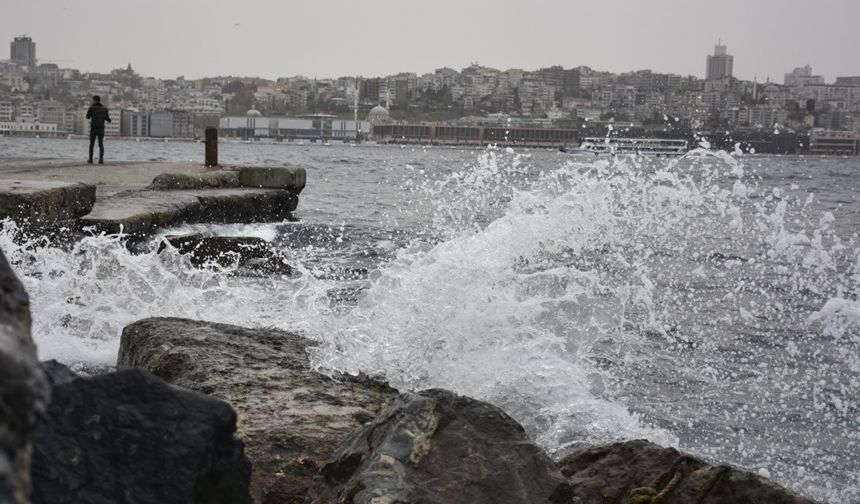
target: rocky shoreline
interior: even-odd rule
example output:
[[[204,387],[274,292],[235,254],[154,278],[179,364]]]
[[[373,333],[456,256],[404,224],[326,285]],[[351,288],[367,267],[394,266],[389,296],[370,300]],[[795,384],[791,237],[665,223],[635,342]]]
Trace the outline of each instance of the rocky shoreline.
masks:
[[[307,352],[316,343],[294,333],[175,318],[148,318],[126,326],[122,333],[116,371],[84,378],[56,361],[39,363],[30,332],[29,297],[0,251],[0,504],[49,503],[347,504],[563,503],[672,504],[757,503],[804,504],[813,502],[752,473],[728,466],[712,466],[697,458],[641,440],[584,448],[558,461],[532,442],[517,422],[496,406],[445,390],[399,391],[374,378],[320,373],[312,367]],[[294,210],[306,179],[302,168],[241,168],[202,173],[192,169],[149,177],[151,167],[129,169],[125,186],[114,172],[96,175],[115,177],[108,189],[90,179],[70,183],[44,178],[26,182],[0,177],[0,214],[30,226],[77,226],[146,236],[157,228],[185,222],[256,221],[281,218]],[[290,267],[262,241],[251,237],[167,236],[161,245],[191,256],[194,266],[237,261],[240,268],[265,274],[290,274]]]
[[[497,407],[444,390],[401,392],[368,377],[326,376],[311,368],[306,351],[314,343],[293,333],[171,318],[146,319],[130,325],[123,332],[117,371],[92,377],[79,377],[58,363],[38,363],[29,332],[28,296],[3,257],[0,272],[3,278],[0,351],[0,503],[132,502],[137,503],[364,503],[560,503],[812,503],[758,475],[727,466],[713,467],[698,459],[642,440],[590,448],[556,461],[530,440],[521,426]]]

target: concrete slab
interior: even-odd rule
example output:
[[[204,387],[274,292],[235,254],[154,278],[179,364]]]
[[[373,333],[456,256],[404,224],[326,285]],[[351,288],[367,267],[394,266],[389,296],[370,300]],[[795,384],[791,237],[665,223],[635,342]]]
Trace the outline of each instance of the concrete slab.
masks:
[[[40,225],[74,219],[90,212],[96,199],[96,187],[90,184],[71,182],[40,180],[23,180],[7,179],[0,181],[0,218],[10,217],[21,224]]]
[[[306,177],[306,172],[304,168],[296,167],[241,167],[239,170],[239,184],[244,187],[290,189],[299,192],[305,187]]]
[[[109,233],[123,232],[133,234],[147,233],[160,227],[182,223],[209,222],[264,222],[280,220],[286,217],[297,208],[298,198],[292,191],[281,190],[237,188],[232,189],[178,190],[167,191],[153,190],[129,191],[120,193],[98,200],[90,213],[80,220],[81,226],[94,226],[97,230]]]

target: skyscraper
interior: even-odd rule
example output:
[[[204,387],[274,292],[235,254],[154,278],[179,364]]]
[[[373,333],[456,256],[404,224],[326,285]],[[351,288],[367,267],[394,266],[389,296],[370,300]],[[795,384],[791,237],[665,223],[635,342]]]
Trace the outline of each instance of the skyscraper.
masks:
[[[15,37],[11,45],[11,56],[10,58],[12,62],[30,67],[36,67],[36,45],[31,38],[24,36]]]
[[[706,80],[720,80],[726,77],[732,77],[733,73],[733,56],[727,53],[727,47],[719,43],[715,46],[714,55],[707,55]]]

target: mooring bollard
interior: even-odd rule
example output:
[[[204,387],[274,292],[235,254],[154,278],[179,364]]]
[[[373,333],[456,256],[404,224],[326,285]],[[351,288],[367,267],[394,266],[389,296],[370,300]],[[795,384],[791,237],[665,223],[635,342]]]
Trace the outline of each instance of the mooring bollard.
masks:
[[[218,165],[218,130],[214,127],[207,127],[205,130],[205,167],[213,167]]]

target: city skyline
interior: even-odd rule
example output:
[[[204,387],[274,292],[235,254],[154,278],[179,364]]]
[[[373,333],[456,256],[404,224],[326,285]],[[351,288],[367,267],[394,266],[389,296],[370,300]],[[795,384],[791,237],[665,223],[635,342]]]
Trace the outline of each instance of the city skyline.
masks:
[[[195,78],[231,75],[272,79],[292,75],[326,78],[350,75],[381,76],[405,72],[425,73],[441,67],[464,68],[474,62],[499,69],[518,68],[529,70],[556,65],[569,68],[581,65],[617,73],[644,69],[705,77],[705,56],[720,39],[735,57],[734,75],[740,79],[781,82],[782,74],[809,63],[830,82],[838,76],[860,74],[860,61],[851,54],[860,43],[860,35],[850,21],[860,15],[860,4],[846,0],[822,0],[817,8],[842,13],[834,19],[811,24],[809,14],[785,9],[784,4],[768,0],[751,5],[734,0],[721,3],[720,9],[707,16],[687,2],[672,0],[614,4],[616,13],[602,13],[582,2],[535,1],[528,10],[506,9],[482,0],[465,5],[439,0],[429,12],[410,13],[399,4],[385,0],[361,4],[332,0],[330,10],[258,0],[241,9],[227,1],[186,0],[176,5],[160,0],[97,12],[94,5],[80,0],[35,0],[4,7],[8,14],[0,22],[0,41],[26,34],[39,43],[39,60],[93,72],[106,72],[131,62],[141,74],[162,78]],[[87,22],[99,27],[100,46]],[[61,16],[44,16],[45,9],[55,9]]]

